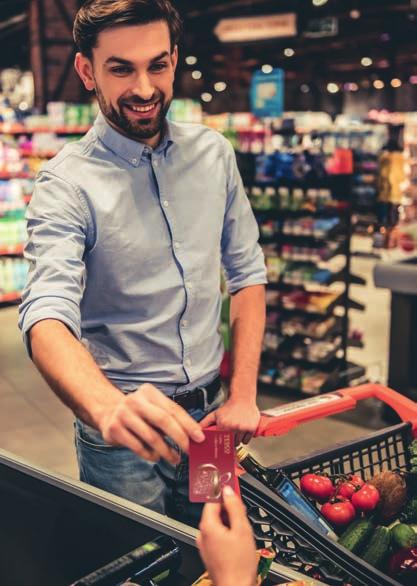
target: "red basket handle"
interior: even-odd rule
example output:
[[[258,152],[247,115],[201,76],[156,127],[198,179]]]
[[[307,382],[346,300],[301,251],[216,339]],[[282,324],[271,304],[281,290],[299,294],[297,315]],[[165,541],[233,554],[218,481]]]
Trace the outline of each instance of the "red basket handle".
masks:
[[[274,436],[283,435],[302,423],[312,420],[321,418],[352,409],[356,406],[357,401],[373,397],[379,399],[394,409],[401,419],[412,424],[413,437],[417,437],[417,403],[390,388],[377,384],[366,384],[360,386],[343,389],[286,405],[281,405],[274,409],[268,410],[262,413],[260,422],[255,436]]]

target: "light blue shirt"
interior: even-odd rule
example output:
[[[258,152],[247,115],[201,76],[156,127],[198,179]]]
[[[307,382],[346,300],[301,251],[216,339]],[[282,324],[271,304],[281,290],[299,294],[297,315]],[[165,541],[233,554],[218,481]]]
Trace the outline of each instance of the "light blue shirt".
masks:
[[[48,318],[62,321],[88,349],[107,378],[122,390],[132,390],[146,381],[155,384],[168,393],[205,384],[217,375],[223,352],[222,340],[219,331],[221,302],[220,285],[221,264],[224,268],[229,292],[233,294],[244,287],[267,283],[263,253],[258,243],[259,231],[238,171],[232,146],[222,135],[204,126],[167,122],[163,140],[156,149],[126,138],[111,127],[100,113],[91,131],[78,142],[69,144],[41,169],[27,213],[28,237],[25,255],[31,266],[21,306],[19,324],[30,354],[28,331],[38,321]]]

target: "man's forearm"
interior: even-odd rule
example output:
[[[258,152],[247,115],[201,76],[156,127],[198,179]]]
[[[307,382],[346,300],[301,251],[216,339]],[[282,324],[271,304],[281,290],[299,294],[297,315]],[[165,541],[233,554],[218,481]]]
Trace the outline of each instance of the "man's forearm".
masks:
[[[265,285],[256,285],[240,290],[231,297],[231,313],[230,317],[232,333],[232,364],[231,389],[231,397],[237,397],[251,400],[256,397],[257,379],[264,332],[266,307],[265,302]]]
[[[39,322],[33,326],[29,333],[30,337],[33,361],[47,382],[60,399],[82,420],[97,429],[102,411],[112,405],[116,405],[120,399],[120,391],[110,383],[100,370],[91,355],[86,349],[72,334],[62,322],[50,319]]]

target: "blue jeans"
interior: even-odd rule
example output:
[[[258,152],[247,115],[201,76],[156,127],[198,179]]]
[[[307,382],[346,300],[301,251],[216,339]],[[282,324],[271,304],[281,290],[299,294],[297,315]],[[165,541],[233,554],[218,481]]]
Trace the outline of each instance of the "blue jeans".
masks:
[[[188,499],[188,459],[185,454],[181,453],[181,461],[176,467],[161,459],[157,464],[140,458],[129,449],[110,445],[105,442],[100,432],[77,419],[75,423],[75,441],[81,481],[132,501],[162,514],[166,514],[188,524],[196,526],[200,519],[202,507],[200,504],[190,503]],[[221,389],[211,404],[206,404],[204,409],[198,409],[188,412],[198,422],[224,402],[224,393]]]

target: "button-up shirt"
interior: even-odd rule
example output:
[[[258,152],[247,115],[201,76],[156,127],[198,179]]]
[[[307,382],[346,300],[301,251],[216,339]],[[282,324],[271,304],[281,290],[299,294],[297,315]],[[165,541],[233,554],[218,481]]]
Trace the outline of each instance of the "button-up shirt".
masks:
[[[144,382],[153,383],[168,393],[205,384],[218,373],[223,351],[219,330],[221,305],[220,276],[223,265],[229,292],[233,293],[248,286],[266,283],[264,256],[258,243],[259,231],[237,168],[234,152],[229,142],[218,133],[204,126],[166,122],[163,139],[155,149],[125,137],[110,126],[100,113],[91,130],[79,141],[68,145],[41,169],[27,213],[28,237],[25,254],[30,264],[28,281],[22,297],[19,324],[30,354],[28,332],[33,325],[43,319],[55,319],[64,323],[87,348],[107,378],[122,390],[132,390]]]

